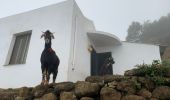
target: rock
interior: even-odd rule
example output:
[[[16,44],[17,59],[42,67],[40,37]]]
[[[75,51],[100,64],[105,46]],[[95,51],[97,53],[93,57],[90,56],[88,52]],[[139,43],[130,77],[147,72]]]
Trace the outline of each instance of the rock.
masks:
[[[140,96],[134,95],[128,95],[124,97],[120,100],[147,100],[145,98]]]
[[[52,93],[47,93],[49,94],[45,94],[42,98],[42,100],[56,100],[57,99],[56,95]]]
[[[1,89],[0,87],[0,92],[3,92],[4,90],[5,89]]]
[[[104,77],[100,76],[90,76],[86,78],[85,81],[88,82],[92,83],[96,83],[101,87],[103,87],[105,85],[104,81]]]
[[[22,97],[29,97],[30,94],[31,96],[31,92],[32,88],[23,87],[19,89],[19,96]]]
[[[159,99],[153,98],[149,99],[152,100],[157,100]]]
[[[56,95],[52,93],[49,93],[44,95],[40,98],[33,99],[36,100],[57,100],[57,99]]]
[[[86,81],[79,81],[75,83],[71,82],[65,82],[50,84],[45,86],[43,85],[39,85],[33,88],[24,87],[15,89],[0,89],[0,100],[170,100],[170,87],[166,86],[161,86],[154,89],[155,87],[153,83],[154,82],[149,79],[151,78],[143,77],[130,76],[126,77],[117,75],[107,75],[103,76],[94,76],[86,78]],[[170,78],[165,78],[168,86],[170,82]],[[151,91],[153,92],[151,94],[150,90]],[[87,82],[90,81],[92,82]]]
[[[112,88],[107,87],[103,87],[100,92],[100,100],[120,100],[121,98],[121,93]]]
[[[139,94],[137,95],[147,98],[145,99],[150,99],[152,95],[152,93],[145,89],[140,90],[137,94]]]
[[[75,85],[73,82],[60,82],[62,83],[57,83],[53,84],[54,90],[55,93],[58,94],[63,91],[70,91],[74,89]]]
[[[155,89],[154,90],[152,93],[152,97],[155,98],[162,100],[169,100],[170,98],[170,88],[167,86],[162,86],[158,87]]]
[[[141,83],[143,88],[145,88],[150,91],[154,91],[153,90],[155,87],[154,82],[148,78],[142,77],[138,77],[137,81],[138,79],[138,83],[139,81]]]
[[[87,97],[83,97],[79,100],[95,100],[93,98]]]
[[[33,96],[37,98],[42,96],[47,92],[48,88],[48,86],[40,85],[39,85],[35,87],[32,91]]]
[[[133,76],[137,75],[137,71],[134,69],[130,70],[125,71],[124,76]]]
[[[17,96],[14,100],[33,100],[34,99],[33,95],[28,95],[30,96],[24,97]],[[1,100],[1,99],[0,98],[0,100]]]
[[[102,82],[106,83],[114,81],[120,81],[125,79],[128,78],[120,75],[106,75],[104,76],[90,76],[85,79],[87,82],[96,83],[104,83]]]
[[[116,88],[118,84],[118,82],[114,81],[109,83],[108,82],[108,87],[112,88]]]
[[[116,89],[120,91],[125,93],[126,94],[135,94],[136,92],[136,87],[134,82],[132,81],[122,81],[118,83]]]
[[[29,100],[24,97],[16,97],[15,100]]]
[[[81,97],[86,96],[90,96],[97,95],[99,92],[100,88],[99,84],[95,83],[86,82],[82,81],[78,81],[75,85],[75,92],[76,96]]]
[[[16,89],[8,89],[6,90],[1,90],[0,95],[0,100],[13,100],[18,96],[18,92],[20,92]]]
[[[164,78],[165,80],[165,84],[170,84],[170,78]]]
[[[121,75],[107,75],[103,76],[104,78],[104,82],[107,83],[114,81],[118,81],[117,82],[127,79],[129,77],[125,77]]]
[[[74,93],[72,92],[62,92],[60,95],[60,100],[77,100],[77,99]]]
[[[104,78],[105,77],[99,76],[90,76],[86,78],[85,81],[93,83],[98,83],[103,82]]]

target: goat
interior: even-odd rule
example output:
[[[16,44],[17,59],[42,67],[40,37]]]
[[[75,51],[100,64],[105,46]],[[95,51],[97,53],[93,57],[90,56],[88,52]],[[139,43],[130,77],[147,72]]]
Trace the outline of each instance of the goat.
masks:
[[[109,67],[113,66],[111,65],[115,63],[114,59],[111,57],[109,57],[105,59],[103,64],[100,69],[100,73],[99,71],[100,75],[104,75],[109,73],[110,71]]]
[[[53,75],[53,82],[54,84],[58,73],[58,68],[60,61],[54,50],[51,47],[52,43],[51,42],[53,38],[54,40],[54,36],[53,33],[51,33],[48,29],[45,33],[44,31],[43,34],[42,33],[41,38],[44,37],[45,43],[45,47],[43,51],[42,52],[40,60],[41,64],[42,76],[42,80],[41,84],[46,85],[49,83],[50,77],[51,72]]]

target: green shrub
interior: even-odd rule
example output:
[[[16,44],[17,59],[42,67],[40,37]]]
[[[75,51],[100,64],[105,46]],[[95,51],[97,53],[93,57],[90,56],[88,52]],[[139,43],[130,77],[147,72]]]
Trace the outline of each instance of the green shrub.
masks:
[[[164,59],[166,60],[162,60],[162,66],[170,68],[170,59]]]
[[[164,85],[165,83],[165,78],[163,78],[167,75],[165,74],[168,73],[170,69],[170,60],[166,61],[168,60],[162,62],[161,64],[159,60],[154,60],[152,64],[144,64],[135,66],[138,68],[135,69],[138,76],[144,76],[150,78],[155,84],[156,85]]]
[[[165,67],[161,64],[160,63],[158,60],[154,60],[152,64],[147,64],[137,65],[136,68],[137,66],[136,70],[138,75],[141,76],[148,76],[152,77],[157,76],[165,76],[166,71],[169,69],[170,69],[170,67]]]
[[[154,76],[155,77],[150,77],[150,78],[155,84],[157,86],[165,85],[166,80],[165,79],[164,77]]]

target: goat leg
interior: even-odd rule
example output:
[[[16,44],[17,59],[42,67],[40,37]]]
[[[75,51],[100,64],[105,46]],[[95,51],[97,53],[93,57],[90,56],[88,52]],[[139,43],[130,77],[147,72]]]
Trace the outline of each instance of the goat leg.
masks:
[[[50,75],[48,71],[46,71],[46,76],[45,85],[48,85],[49,83]]]
[[[42,80],[41,85],[44,85],[45,81],[46,73],[45,69],[42,74]]]
[[[58,71],[57,71],[53,73],[53,82],[54,84],[57,76]]]

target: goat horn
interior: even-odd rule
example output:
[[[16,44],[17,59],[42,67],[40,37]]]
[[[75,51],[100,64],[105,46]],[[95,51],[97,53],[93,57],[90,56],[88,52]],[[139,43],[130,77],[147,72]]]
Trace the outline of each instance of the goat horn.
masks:
[[[42,31],[42,33],[46,33],[44,32]]]

